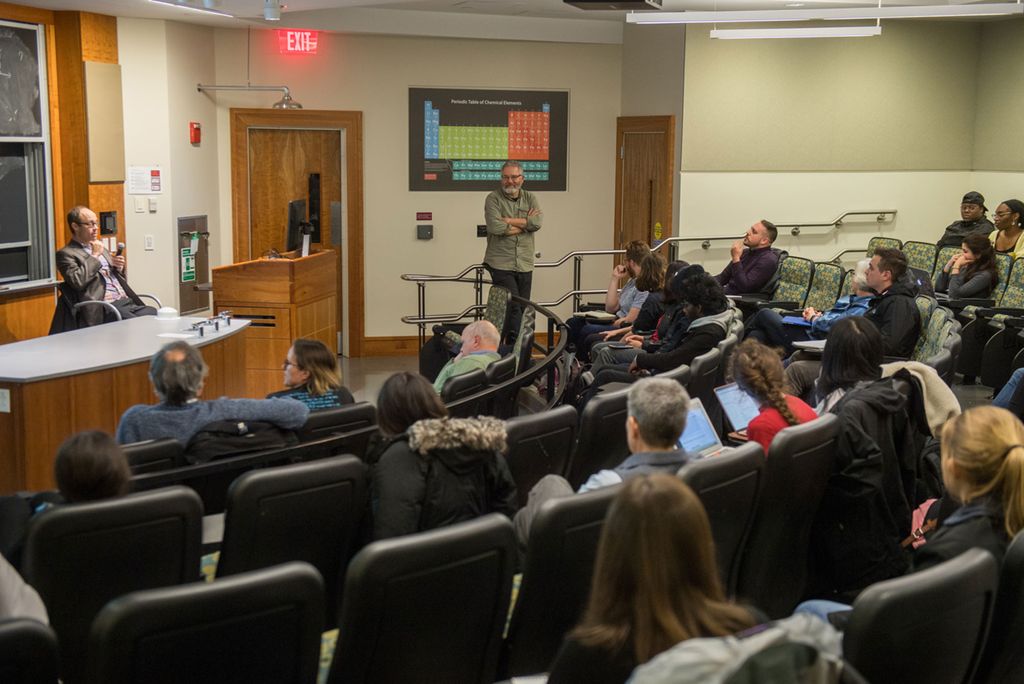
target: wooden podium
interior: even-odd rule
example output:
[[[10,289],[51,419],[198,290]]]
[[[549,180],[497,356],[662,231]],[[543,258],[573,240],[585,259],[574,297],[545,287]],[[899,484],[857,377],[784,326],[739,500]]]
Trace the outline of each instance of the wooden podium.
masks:
[[[236,317],[250,320],[250,325],[246,332],[246,395],[257,399],[283,388],[283,363],[293,339],[303,337],[319,339],[331,350],[337,349],[337,252],[323,249],[306,257],[253,260],[214,268],[212,283],[215,314],[227,309]]]

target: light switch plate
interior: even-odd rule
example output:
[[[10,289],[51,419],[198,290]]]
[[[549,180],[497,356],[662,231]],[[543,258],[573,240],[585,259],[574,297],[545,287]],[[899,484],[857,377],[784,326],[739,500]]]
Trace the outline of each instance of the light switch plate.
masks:
[[[0,413],[11,413],[10,389],[0,389]]]
[[[144,251],[153,251],[155,247],[154,244],[154,236],[148,234],[144,236]]]

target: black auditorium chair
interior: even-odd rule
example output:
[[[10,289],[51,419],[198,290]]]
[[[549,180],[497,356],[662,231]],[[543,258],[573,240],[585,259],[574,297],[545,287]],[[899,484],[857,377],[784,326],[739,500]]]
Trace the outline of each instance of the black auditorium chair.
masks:
[[[714,391],[720,372],[723,350],[717,347],[694,358],[690,365],[690,377],[686,387],[689,397],[700,399],[708,413],[712,423],[720,433],[723,433],[724,423],[724,416]]]
[[[92,682],[107,684],[135,684],[143,682],[187,682],[191,684],[219,684],[223,682],[261,682],[279,684],[308,684],[316,681],[321,640],[323,605],[323,582],[314,568],[304,563],[290,563],[210,582],[134,592],[111,602],[97,616],[90,635],[89,669]]]
[[[373,404],[366,402],[360,402],[336,408],[311,411],[305,425],[299,432],[300,439],[304,442],[334,435],[343,434],[371,427],[376,425],[376,409]]]
[[[723,585],[730,596],[735,592],[743,551],[752,526],[764,477],[765,455],[759,443],[748,442],[735,449],[712,457],[690,462],[678,471],[679,477],[691,487],[700,499],[707,513],[715,545],[719,569]]]
[[[683,364],[671,370],[662,372],[658,374],[658,377],[675,380],[681,384],[684,388],[688,385],[691,375],[691,370],[690,366]]]
[[[807,423],[782,429],[774,438],[765,461],[764,481],[753,523],[743,555],[737,587],[737,596],[763,610],[772,620],[788,616],[804,596],[809,579],[809,540],[815,516],[832,470],[839,424],[837,416],[828,414]]]
[[[32,619],[19,618],[15,619],[0,620],[0,682],[7,684],[57,684],[57,643],[56,636],[50,627]]]
[[[898,682],[902,684],[969,683],[978,664],[989,628],[998,582],[998,566],[993,556],[986,550],[975,548],[937,566],[899,578],[880,582],[869,587],[855,600],[843,638],[844,657],[870,682]]]
[[[86,656],[88,631],[93,618],[109,600],[133,591],[192,582],[199,579],[202,507],[199,497],[193,490],[183,487],[171,487],[108,500],[57,507],[33,519],[29,525],[22,565],[23,576],[39,593],[47,608],[51,624],[58,636],[62,679],[73,684],[81,680]]]
[[[184,447],[181,442],[174,438],[163,438],[122,445],[122,449],[126,456],[133,475],[169,470],[185,465],[184,454]]]
[[[574,491],[592,474],[602,469],[615,467],[628,457],[630,452],[626,439],[625,422],[627,415],[627,399],[629,387],[616,390],[600,392],[587,402],[580,418],[579,438],[570,461],[567,478]]]
[[[484,369],[478,369],[473,371],[449,378],[445,383],[440,394],[442,400],[446,405],[451,404],[482,391],[487,387],[487,377]],[[455,417],[472,417],[480,414],[483,407],[483,400],[476,400],[449,407],[449,414]]]
[[[511,521],[498,513],[476,519],[425,532],[371,543],[358,553],[348,568],[337,645],[328,680],[331,684],[350,684],[403,682],[494,682],[518,552]]]
[[[730,332],[716,347],[720,353],[719,362],[714,382],[714,386],[720,386],[726,383],[725,377],[728,371],[728,365],[733,352],[739,341],[739,334]]]
[[[502,676],[516,676],[546,672],[561,645],[564,636],[580,619],[588,598],[598,543],[606,513],[620,486],[610,486],[586,493],[549,500],[541,506],[531,526],[521,586],[509,626],[503,658]]]
[[[339,592],[345,569],[356,547],[361,523],[367,507],[367,476],[365,464],[353,456],[340,456],[306,463],[249,471],[234,481],[228,491],[224,523],[224,536],[217,568],[217,578],[291,561],[304,561],[313,565],[324,578],[326,601],[325,625],[333,626],[337,618]]]
[[[687,390],[691,398],[700,398],[707,408],[713,405],[715,382],[722,357],[722,352],[718,347],[694,358],[690,365],[690,378],[687,386]]]
[[[1024,682],[1024,650],[1020,647],[1024,640],[1024,533],[1018,533],[1010,545],[1002,562],[999,584],[989,636],[974,681],[978,684],[1000,684],[1004,682]]]
[[[538,481],[547,474],[564,475],[575,443],[578,421],[576,409],[568,404],[551,410],[515,417],[506,421],[508,451],[505,456],[511,474],[516,484],[520,507],[526,504],[529,492]]]
[[[489,399],[485,408],[485,414],[502,419],[508,418],[514,415],[519,386],[513,385],[510,389],[495,392]],[[490,364],[484,369],[488,385],[492,387],[506,382],[515,377],[517,358],[513,355],[509,354]]]

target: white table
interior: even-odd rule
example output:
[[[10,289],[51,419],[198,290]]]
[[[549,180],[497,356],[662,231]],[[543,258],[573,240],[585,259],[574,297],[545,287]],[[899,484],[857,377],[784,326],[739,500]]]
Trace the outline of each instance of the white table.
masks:
[[[154,317],[142,317],[0,346],[0,494],[26,489],[35,490],[53,488],[52,462],[61,441],[80,430],[97,429],[113,433],[121,414],[133,404],[157,402],[147,375],[151,357],[166,343],[180,339],[201,348],[210,372],[205,383],[204,396],[245,396],[246,349],[244,332],[250,322],[236,319],[216,332],[208,325],[202,337],[190,327],[202,318],[158,319]]]

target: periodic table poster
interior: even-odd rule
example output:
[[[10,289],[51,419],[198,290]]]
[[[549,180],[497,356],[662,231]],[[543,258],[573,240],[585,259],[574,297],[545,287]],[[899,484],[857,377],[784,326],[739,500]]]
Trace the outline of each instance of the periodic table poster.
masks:
[[[489,191],[499,186],[502,162],[510,159],[522,162],[527,188],[533,191],[563,191],[567,189],[568,91],[542,91],[409,88],[409,186],[411,191]]]

